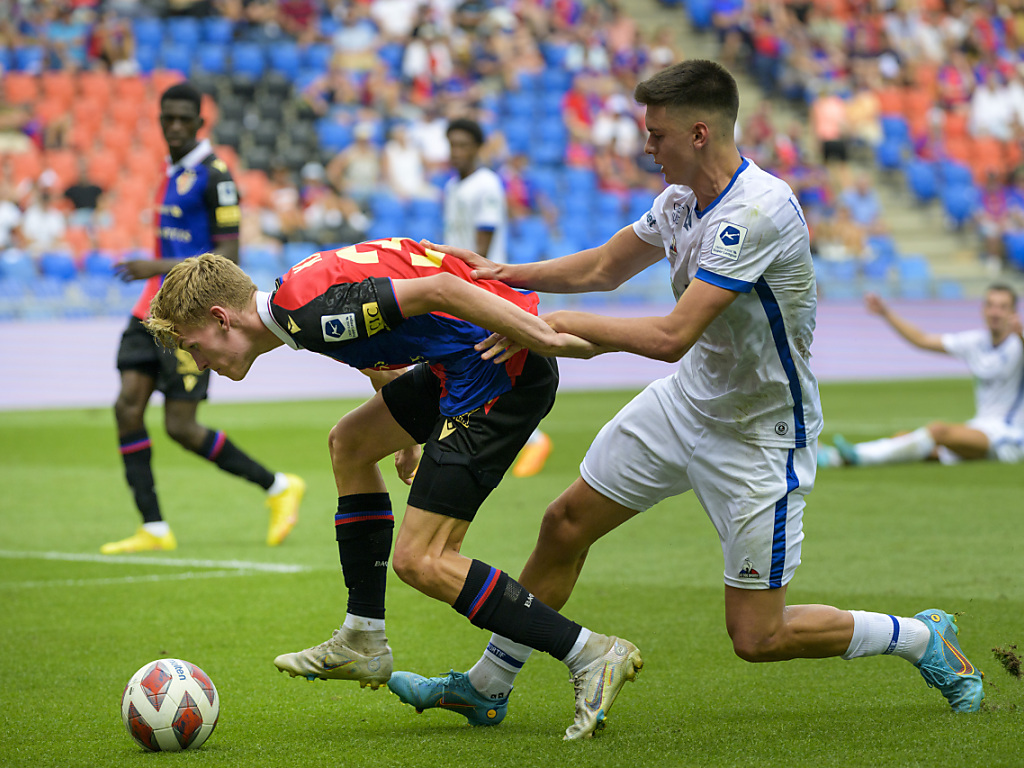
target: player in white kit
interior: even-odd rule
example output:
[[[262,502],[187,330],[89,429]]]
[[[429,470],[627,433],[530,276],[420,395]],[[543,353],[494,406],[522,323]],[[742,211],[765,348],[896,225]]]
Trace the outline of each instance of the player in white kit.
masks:
[[[475,265],[475,277],[494,277],[514,286],[552,292],[611,290],[661,258],[669,258],[678,303],[666,317],[614,318],[564,310],[545,317],[557,330],[572,332],[604,347],[682,363],[675,374],[650,385],[601,430],[582,462],[581,476],[547,508],[537,544],[519,579],[523,586],[553,607],[565,605],[592,544],[603,535],[662,500],[692,489],[718,531],[724,558],[726,624],[737,655],[751,662],[890,654],[909,659],[957,711],[978,711],[983,695],[981,676],[960,651],[952,616],[933,608],[909,618],[816,605],[786,605],[786,588],[800,560],[804,498],[813,485],[816,466],[815,441],[822,424],[817,385],[808,365],[815,318],[815,281],[804,216],[789,186],[741,157],[732,137],[739,104],[735,79],[714,61],[690,60],[675,65],[638,84],[634,97],[646,106],[647,152],[660,164],[669,187],[656,199],[650,212],[600,246],[546,262],[501,266],[464,252],[448,250]],[[494,635],[483,656],[468,673],[428,679],[408,672],[395,673],[389,687],[417,709],[440,707],[467,714],[487,706],[505,711],[512,684],[530,650]],[[585,703],[597,728],[629,674],[589,681]],[[495,361],[516,349],[492,336]]]
[[[508,210],[504,185],[498,174],[481,163],[481,150],[484,143],[484,133],[479,123],[466,117],[451,120],[447,129],[450,151],[450,162],[457,175],[446,182],[443,192],[445,243],[481,254],[493,262],[503,264],[507,262]],[[522,478],[533,476],[541,471],[551,451],[552,444],[549,436],[538,428],[531,435],[512,468],[513,476]]]
[[[1013,463],[1024,461],[1024,340],[1021,335],[1021,321],[1017,313],[1017,294],[1009,285],[992,285],[986,292],[983,307],[984,329],[948,334],[927,333],[897,314],[878,296],[869,293],[865,298],[867,308],[884,319],[906,341],[920,349],[948,354],[964,361],[975,380],[976,416],[965,423],[934,422],[903,435],[854,444],[836,434],[834,447],[821,445],[818,454],[819,466],[865,466],[937,459],[945,463],[984,459]]]

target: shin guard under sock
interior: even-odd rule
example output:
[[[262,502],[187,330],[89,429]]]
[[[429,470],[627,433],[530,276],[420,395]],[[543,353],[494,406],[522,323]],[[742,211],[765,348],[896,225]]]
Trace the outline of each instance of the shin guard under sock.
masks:
[[[347,612],[354,615],[374,619],[384,619],[386,579],[393,535],[394,519],[388,493],[368,493],[344,496],[339,498],[335,524],[339,553],[348,595]]]

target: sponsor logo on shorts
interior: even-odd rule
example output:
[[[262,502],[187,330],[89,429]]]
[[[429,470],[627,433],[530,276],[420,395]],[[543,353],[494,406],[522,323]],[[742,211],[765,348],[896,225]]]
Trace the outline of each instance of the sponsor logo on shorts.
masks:
[[[327,342],[340,342],[357,338],[358,331],[354,312],[344,314],[321,316],[323,340]]]

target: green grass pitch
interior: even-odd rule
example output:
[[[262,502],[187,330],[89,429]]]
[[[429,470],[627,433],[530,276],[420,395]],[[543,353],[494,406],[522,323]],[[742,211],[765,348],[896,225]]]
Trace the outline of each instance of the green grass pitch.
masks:
[[[724,625],[720,552],[714,532],[692,495],[669,500],[596,544],[565,614],[594,630],[621,634],[639,644],[647,664],[637,681],[624,689],[601,736],[588,743],[562,743],[561,734],[572,718],[572,687],[563,664],[535,654],[519,680],[504,724],[475,730],[448,712],[416,713],[384,689],[372,693],[351,683],[293,680],[272,667],[273,656],[323,641],[344,617],[344,591],[332,529],[336,500],[326,447],[328,430],[353,401],[239,405],[212,402],[199,415],[274,468],[302,474],[310,484],[300,523],[287,543],[273,550],[264,545],[266,517],[258,489],[220,472],[167,440],[158,407],[149,414],[158,488],[167,518],[179,539],[179,550],[116,563],[93,558],[102,542],[128,535],[138,523],[123,478],[109,409],[0,414],[0,766],[386,766],[741,766],[745,768],[841,766],[1024,766],[1024,684],[1001,667],[991,650],[1024,643],[1024,583],[1022,561],[1022,468],[983,463],[944,468],[934,464],[820,472],[806,512],[803,563],[789,589],[789,600],[909,615],[933,606],[960,613],[962,647],[986,673],[987,705],[978,715],[955,715],[909,663],[891,658],[804,660],[753,666],[733,656]],[[627,400],[631,393],[563,393],[545,424],[556,448],[543,474],[523,481],[508,477],[478,514],[463,551],[517,575],[534,542],[544,506],[575,478],[579,461],[599,427]],[[188,659],[208,671],[221,693],[221,722],[203,749],[174,755],[143,753],[125,733],[118,713],[121,689],[138,666],[165,655]],[[823,385],[827,437],[838,431],[855,440],[891,434],[938,417],[959,421],[970,416],[971,383],[959,381]],[[397,668],[432,674],[469,668],[489,637],[449,608],[420,595],[391,576],[388,589],[388,632]],[[284,573],[223,564],[225,560],[304,567]],[[384,462],[398,513],[406,494]]]

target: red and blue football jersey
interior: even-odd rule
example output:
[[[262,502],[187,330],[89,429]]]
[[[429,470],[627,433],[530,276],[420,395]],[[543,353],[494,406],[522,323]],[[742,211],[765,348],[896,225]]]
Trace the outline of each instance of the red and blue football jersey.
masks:
[[[156,241],[153,259],[181,259],[217,250],[218,244],[226,239],[237,239],[240,220],[239,198],[236,186],[225,163],[214,155],[209,140],[203,140],[177,163],[168,167],[164,181],[157,195],[155,213]],[[150,303],[162,284],[163,275],[148,279],[140,298],[133,309],[133,315],[141,320],[148,316]]]
[[[279,280],[277,289],[269,296],[269,310],[272,320],[297,348],[306,348],[360,369],[391,369],[426,362],[442,383],[440,410],[445,416],[457,416],[481,406],[511,389],[528,353],[525,349],[502,366],[481,359],[474,346],[491,332],[441,311],[406,318],[395,296],[392,281],[447,272],[476,285],[536,315],[538,299],[534,292],[524,293],[494,280],[473,280],[470,268],[461,260],[425,248],[412,239],[393,238],[356,244],[345,248],[315,253],[293,267]]]

